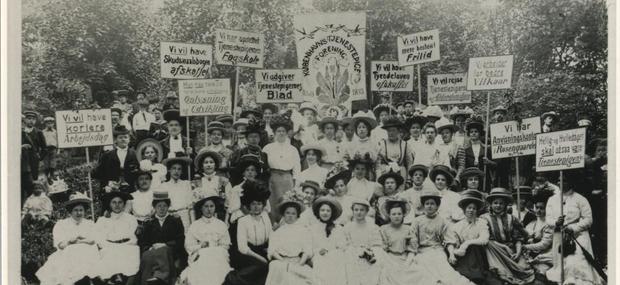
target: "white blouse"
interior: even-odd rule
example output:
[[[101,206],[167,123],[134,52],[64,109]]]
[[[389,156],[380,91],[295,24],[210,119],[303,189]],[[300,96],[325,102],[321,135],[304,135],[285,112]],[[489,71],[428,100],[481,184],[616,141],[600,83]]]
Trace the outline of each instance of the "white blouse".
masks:
[[[201,244],[204,242],[208,242],[208,247],[222,247],[228,249],[231,243],[227,225],[222,221],[214,217],[208,218],[203,216],[199,219],[190,225],[185,237],[185,248],[190,255],[202,248]]]
[[[376,161],[378,153],[378,144],[374,141],[368,137],[363,139],[359,138],[353,143],[346,144],[345,153],[345,159],[353,159],[357,155],[364,157],[368,153],[372,161]]]
[[[357,179],[356,177],[352,177],[347,186],[348,191],[348,195],[359,198],[369,201],[372,197],[375,192],[381,189],[380,184],[370,181],[366,179]]]
[[[144,191],[139,190],[132,193],[133,200],[127,201],[126,211],[131,214],[135,216],[137,220],[142,221],[153,214],[153,208],[152,204],[153,196],[153,191],[149,189],[150,190]]]
[[[322,167],[317,164],[315,164],[300,172],[296,178],[296,182],[298,182],[298,185],[308,180],[316,182],[321,186],[323,186],[327,177],[328,171],[327,169]]]
[[[74,239],[79,236],[83,237],[88,240],[96,240],[97,232],[96,234],[95,225],[92,220],[82,219],[79,223],[71,217],[58,221],[55,225],[52,232],[53,236],[53,241],[54,245],[58,250],[61,243],[65,243],[69,241]]]
[[[288,171],[292,170],[294,176],[300,173],[301,167],[300,157],[298,150],[287,141],[284,143],[274,142],[267,145],[263,148],[263,152],[267,154],[267,157],[269,168],[274,169]]]
[[[565,216],[564,223],[567,227],[572,229],[575,234],[578,234],[584,231],[588,231],[593,221],[591,207],[588,201],[581,195],[575,192],[569,193],[571,194],[564,193],[563,198],[564,203],[563,208],[563,213]],[[549,225],[554,227],[557,220],[561,215],[560,208],[560,193],[557,193],[548,200],[546,208],[546,221]]]
[[[138,225],[135,217],[125,212],[118,213],[120,214],[111,213],[110,217],[100,217],[95,225],[97,234],[97,242],[102,248],[114,241],[118,241],[124,239],[129,239],[128,244],[137,245],[137,238],[135,232]]]
[[[342,151],[341,143],[339,143],[335,140],[331,140],[326,138],[324,138],[320,140],[319,139],[318,144],[324,147],[326,152],[326,153],[322,158],[323,161],[327,163],[335,163],[339,161],[342,161],[343,149]]]
[[[268,251],[268,256],[273,256],[277,253],[284,257],[297,257],[304,253],[312,256],[312,241],[308,229],[303,226],[296,223],[291,224],[283,223],[273,234],[270,241]]]
[[[246,215],[238,220],[237,241],[239,252],[243,254],[248,254],[250,250],[248,243],[255,245],[262,245],[269,241],[272,230],[272,226],[268,213],[264,212],[260,216]]]
[[[186,209],[190,208],[193,202],[193,194],[190,181],[184,180],[179,180],[175,181],[172,179],[162,184],[162,190],[168,192],[171,203],[170,210],[174,211]]]

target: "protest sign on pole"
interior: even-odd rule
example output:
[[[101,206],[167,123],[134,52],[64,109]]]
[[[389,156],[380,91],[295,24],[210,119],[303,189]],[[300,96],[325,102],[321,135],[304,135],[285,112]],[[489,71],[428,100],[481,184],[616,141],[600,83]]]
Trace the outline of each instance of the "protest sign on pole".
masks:
[[[536,134],[541,133],[541,125],[539,117],[530,117],[522,120],[520,124],[516,121],[510,121],[492,124],[490,125],[491,145],[491,154],[493,159],[530,155],[534,155],[536,152]]]
[[[497,56],[470,58],[469,61],[467,76],[467,90],[493,90],[510,89],[512,80],[513,55],[508,55],[504,56]],[[486,117],[485,124],[485,141],[488,141],[489,129],[490,97],[490,93],[487,91]],[[487,168],[485,163],[484,168],[483,189],[486,189],[486,172]],[[487,143],[484,146],[484,158],[487,159]]]
[[[367,100],[365,78],[365,48],[366,18],[364,12],[344,12],[340,13],[324,13],[296,15],[293,22],[298,62],[298,66],[302,71],[303,80],[302,85],[305,100],[337,107],[347,114],[351,109],[351,102],[355,100]]]
[[[204,116],[211,115],[230,114],[232,106],[231,100],[230,79],[202,79],[200,80],[179,80],[179,90],[180,112],[180,116]]]
[[[111,109],[93,109],[91,110],[76,110],[56,111],[55,116],[57,124],[58,148],[85,148],[86,160],[87,164],[90,165],[89,151],[88,147],[93,146],[113,145],[113,135],[111,113]],[[90,170],[87,174],[90,200],[94,199],[92,184],[92,180]],[[96,219],[93,202],[91,202],[91,212],[93,220]]]
[[[195,79],[206,78],[210,76],[212,64],[212,45],[166,42],[160,42],[160,65],[162,78],[179,79]]]
[[[371,91],[413,91],[413,73],[414,69],[412,66],[404,67],[400,67],[397,61],[371,61]]]
[[[302,83],[302,74],[300,69],[283,69],[281,70],[256,70],[255,83],[256,81],[256,103],[292,103],[303,102]]]
[[[467,90],[467,73],[455,73],[453,74],[440,74],[428,75],[427,86],[427,104],[430,105],[459,104],[471,103],[471,91]]]
[[[245,67],[259,68],[263,68],[264,54],[264,36],[259,33],[255,33],[220,29],[216,29],[215,34],[216,38],[215,43],[215,55],[217,64],[224,65],[229,65]]]
[[[432,61],[440,60],[439,39],[439,30],[435,29],[436,30],[431,30],[398,37],[397,39],[398,57],[399,66],[409,66]]]
[[[513,55],[507,55],[503,56],[496,56],[486,57],[470,58],[469,63],[467,77],[467,90],[488,90],[509,89],[511,88],[513,64]]]
[[[586,128],[579,128],[569,130],[537,134],[536,139],[536,171],[541,172],[583,168],[585,164],[585,154],[586,132]]]

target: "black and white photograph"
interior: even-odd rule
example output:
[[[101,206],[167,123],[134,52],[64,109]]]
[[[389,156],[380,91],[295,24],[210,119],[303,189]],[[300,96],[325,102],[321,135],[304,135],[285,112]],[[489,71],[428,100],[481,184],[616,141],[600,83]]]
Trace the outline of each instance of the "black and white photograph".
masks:
[[[614,219],[615,135],[613,56],[615,1],[596,0],[13,0],[19,7],[17,43],[17,90],[8,94],[13,103],[2,136],[15,137],[14,151],[2,152],[12,173],[1,207],[9,212],[14,253],[10,273],[18,277],[8,284],[37,285],[604,285],[615,283]]]

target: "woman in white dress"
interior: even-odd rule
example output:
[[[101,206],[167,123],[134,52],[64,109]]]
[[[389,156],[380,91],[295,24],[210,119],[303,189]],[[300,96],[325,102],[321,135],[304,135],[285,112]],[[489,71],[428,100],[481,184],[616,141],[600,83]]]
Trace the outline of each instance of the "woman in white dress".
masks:
[[[148,138],[143,140],[137,145],[136,150],[136,154],[137,158],[140,163],[140,170],[148,172],[151,172],[152,176],[151,189],[158,189],[162,183],[166,181],[167,169],[161,162],[163,158],[163,148],[158,140]]]
[[[98,248],[95,242],[96,236],[94,223],[90,220],[85,218],[91,202],[89,198],[78,192],[72,195],[64,205],[70,216],[57,222],[53,229],[53,241],[56,251],[49,256],[45,264],[37,271],[36,275],[42,285],[67,285],[79,282],[86,284],[90,284],[90,279],[96,278],[99,274],[97,265],[100,259]]]
[[[421,164],[431,169],[435,165],[436,165],[439,159],[439,151],[436,142],[437,130],[434,124],[428,123],[422,128],[423,134],[423,138],[422,142],[415,144],[415,148],[410,150],[410,155],[413,157],[408,160],[415,164]]]
[[[311,240],[308,229],[304,226],[296,223],[303,206],[298,201],[284,201],[278,206],[278,210],[283,218],[283,222],[270,238],[268,252],[268,256],[270,260],[269,267],[269,271],[266,282],[266,285],[312,284],[313,275],[311,267],[307,263],[310,259],[312,255]]]
[[[207,196],[217,195],[224,199],[226,198],[227,194],[231,192],[232,187],[228,179],[218,173],[222,165],[223,159],[221,155],[216,152],[206,150],[202,150],[196,157],[194,161],[197,174],[192,182],[193,201],[195,203]],[[228,221],[227,217],[222,216],[221,219]],[[192,216],[197,216],[199,213],[194,212]],[[225,213],[217,213],[223,215]]]
[[[136,186],[137,190],[131,194],[133,199],[127,201],[126,203],[125,211],[133,215],[137,219],[139,226],[144,224],[149,217],[151,217],[154,212],[152,204],[153,196],[153,192],[151,189],[151,184],[153,176],[151,172],[144,171],[140,170],[136,175]]]
[[[105,281],[112,282],[129,279],[127,282],[131,282],[138,271],[140,263],[140,249],[137,242],[136,230],[138,226],[136,218],[125,211],[125,207],[126,201],[132,199],[131,195],[124,192],[116,191],[114,192],[106,193],[102,202],[104,210],[108,212],[109,216],[100,217],[95,225],[97,236],[97,242],[100,249],[101,260],[98,268],[100,272],[99,276]]]
[[[161,185],[163,191],[168,192],[171,202],[169,213],[179,216],[182,220],[185,231],[189,230],[189,225],[191,224],[190,211],[193,201],[193,195],[190,181],[188,180],[182,179],[183,174],[191,163],[191,159],[187,157],[174,157],[165,159],[162,163],[167,166],[170,178],[169,180]]]
[[[194,210],[197,214],[197,220],[191,224],[189,229],[185,237],[185,248],[189,255],[188,263],[189,265],[182,273],[180,277],[181,284],[194,285],[221,285],[224,281],[227,274],[232,270],[229,264],[229,255],[228,250],[231,243],[227,225],[217,217],[217,213],[224,211],[224,199],[216,195],[205,196],[194,205]]]
[[[335,285],[346,284],[345,267],[341,257],[344,253],[345,240],[342,231],[342,226],[336,223],[342,212],[342,208],[339,202],[335,198],[328,196],[318,198],[313,204],[312,209],[313,213],[319,222],[310,227],[312,242],[313,255],[312,260],[315,285]]]
[[[326,154],[326,151],[324,147],[315,142],[309,144],[305,144],[301,147],[301,151],[307,164],[307,168],[300,173],[295,179],[298,185],[305,181],[315,181],[320,185],[324,185],[328,171],[328,169],[321,167],[321,163]]]
[[[429,176],[431,180],[435,184],[435,188],[440,192],[442,197],[441,201],[441,205],[438,212],[441,217],[446,219],[449,223],[455,223],[465,218],[462,211],[458,206],[460,199],[459,194],[451,190],[450,187],[454,181],[454,177],[451,170],[448,166],[438,165],[431,169]]]
[[[351,221],[352,215],[351,206],[353,197],[348,194],[347,184],[351,177],[351,172],[346,169],[338,169],[334,168],[331,172],[335,173],[332,175],[328,175],[328,177],[325,184],[325,188],[329,191],[330,195],[340,204],[342,211],[341,216],[335,219],[335,223],[341,225]]]
[[[357,138],[356,143],[347,144],[344,154],[344,160],[350,160],[356,157],[364,157],[368,156],[373,162],[377,160],[378,152],[378,144],[370,138],[370,131],[377,126],[377,122],[371,115],[369,116],[358,111],[353,117],[353,124]],[[374,170],[369,172],[373,174]]]

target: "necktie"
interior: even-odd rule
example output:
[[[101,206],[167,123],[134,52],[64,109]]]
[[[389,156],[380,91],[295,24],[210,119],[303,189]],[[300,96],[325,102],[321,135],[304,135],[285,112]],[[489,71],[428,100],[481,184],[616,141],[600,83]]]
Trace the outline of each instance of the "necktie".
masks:
[[[146,119],[145,113],[143,111],[142,114],[145,124],[147,122]]]

